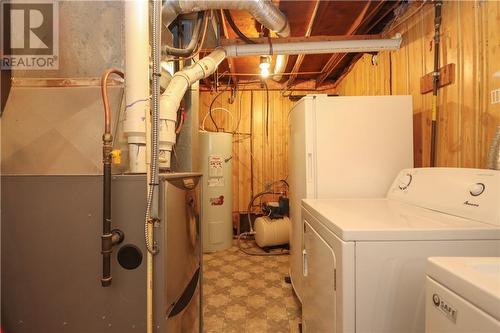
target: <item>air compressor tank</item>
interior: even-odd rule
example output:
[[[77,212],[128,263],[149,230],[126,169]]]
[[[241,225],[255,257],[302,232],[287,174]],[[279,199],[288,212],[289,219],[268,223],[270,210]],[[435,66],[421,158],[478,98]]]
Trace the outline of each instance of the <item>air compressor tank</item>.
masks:
[[[268,216],[264,216],[256,219],[254,225],[255,233],[255,241],[259,247],[267,247],[288,244],[289,240],[290,226],[291,228],[290,220],[287,216],[277,219],[272,219]]]
[[[199,139],[200,161],[201,171],[203,175],[202,212],[202,218],[203,252],[213,252],[227,249],[232,246],[233,233],[232,222],[232,143],[233,135],[229,133],[200,131]]]

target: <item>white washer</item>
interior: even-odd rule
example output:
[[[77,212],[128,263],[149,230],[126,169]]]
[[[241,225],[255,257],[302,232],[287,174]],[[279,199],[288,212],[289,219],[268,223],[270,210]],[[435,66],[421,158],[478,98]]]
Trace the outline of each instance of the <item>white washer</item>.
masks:
[[[394,181],[385,199],[306,199],[302,201],[302,217],[305,227],[303,258],[304,267],[303,328],[307,333],[341,332],[424,332],[425,279],[426,259],[432,256],[500,256],[500,172],[492,170],[445,168],[404,169]]]
[[[500,333],[500,257],[484,257],[480,258],[470,257],[438,257],[429,259],[427,269],[426,292],[426,333],[467,333],[471,332],[480,333]]]

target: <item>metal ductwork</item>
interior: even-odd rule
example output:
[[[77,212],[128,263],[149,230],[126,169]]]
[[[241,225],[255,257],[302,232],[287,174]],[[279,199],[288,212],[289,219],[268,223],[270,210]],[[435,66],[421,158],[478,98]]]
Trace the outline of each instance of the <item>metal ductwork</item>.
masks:
[[[271,31],[275,32],[279,37],[288,37],[290,34],[290,25],[285,15],[269,0],[247,0],[243,1],[239,0],[230,0],[226,1],[222,0],[216,1],[209,0],[205,1],[179,0],[167,0],[163,2],[162,16],[163,24],[168,25],[174,20],[177,15],[181,14],[214,9],[218,9],[241,10],[249,12],[255,19]]]

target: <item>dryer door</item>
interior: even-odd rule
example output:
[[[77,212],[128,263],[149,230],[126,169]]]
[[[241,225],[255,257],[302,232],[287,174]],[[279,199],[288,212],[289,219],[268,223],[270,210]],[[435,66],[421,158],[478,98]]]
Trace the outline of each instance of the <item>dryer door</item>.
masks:
[[[303,272],[304,276],[303,303],[303,326],[304,332],[313,333],[329,333],[336,332],[336,259],[334,251],[328,244],[306,220],[305,218],[304,223],[304,231]]]

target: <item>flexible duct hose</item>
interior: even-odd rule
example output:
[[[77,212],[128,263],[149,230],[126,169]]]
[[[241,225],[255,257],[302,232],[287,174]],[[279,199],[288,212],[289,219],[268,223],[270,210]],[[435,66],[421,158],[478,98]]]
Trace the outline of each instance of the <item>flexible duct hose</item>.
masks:
[[[166,45],[163,48],[163,52],[166,54],[175,56],[180,57],[184,57],[189,56],[193,53],[197,46],[200,42],[200,36],[201,32],[204,28],[206,19],[208,21],[208,10],[203,12],[198,12],[197,20],[193,29],[192,37],[188,45],[184,48],[177,48]]]

